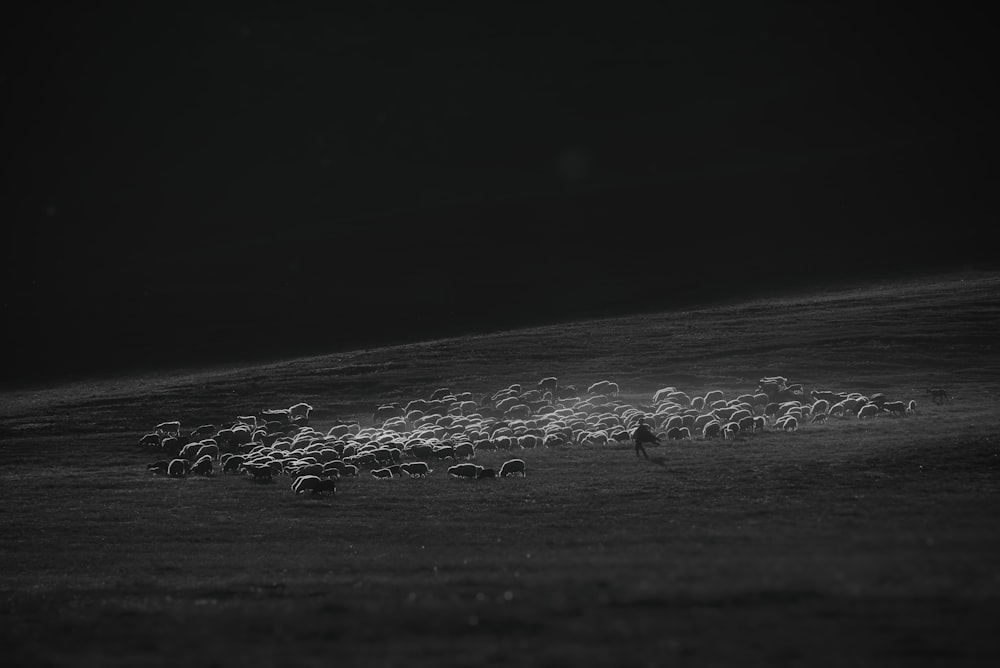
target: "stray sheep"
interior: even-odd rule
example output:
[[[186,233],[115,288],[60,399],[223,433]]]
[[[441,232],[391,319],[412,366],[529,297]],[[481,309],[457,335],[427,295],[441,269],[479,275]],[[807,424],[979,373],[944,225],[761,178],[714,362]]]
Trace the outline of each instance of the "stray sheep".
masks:
[[[522,477],[525,477],[525,462],[520,459],[512,459],[504,462],[501,467],[499,473],[499,477],[503,478],[518,474]]]
[[[917,410],[917,403],[915,400],[911,400],[907,406],[906,412],[911,415],[916,414]]]

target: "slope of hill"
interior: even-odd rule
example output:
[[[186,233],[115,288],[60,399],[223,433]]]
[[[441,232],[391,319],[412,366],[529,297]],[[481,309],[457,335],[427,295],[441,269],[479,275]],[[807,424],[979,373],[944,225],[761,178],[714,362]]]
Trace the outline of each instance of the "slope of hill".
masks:
[[[752,664],[984,663],[1000,653],[996,638],[1000,436],[996,418],[1000,384],[1000,275],[965,274],[782,296],[699,309],[590,321],[291,360],[252,367],[207,369],[79,383],[0,394],[1,494],[0,636],[14,664],[151,665],[167,660],[206,665],[314,664],[465,665],[472,663],[626,665],[665,662]],[[650,447],[651,461],[637,460],[629,445],[526,450],[527,478],[480,481],[449,480],[442,466],[425,480],[343,480],[333,499],[292,495],[287,477],[272,485],[256,485],[237,475],[175,480],[148,475],[144,466],[157,455],[136,445],[138,437],[161,420],[178,419],[188,427],[307,400],[317,429],[347,418],[368,424],[378,403],[426,396],[439,387],[483,393],[555,374],[566,385],[613,379],[631,403],[645,402],[664,384],[697,393],[716,388],[733,397],[769,374],[782,374],[811,388],[884,393],[919,402],[916,416],[834,420],[791,433],[767,432],[728,442],[689,441]],[[930,386],[946,387],[953,401],[935,405],[924,392]],[[501,453],[483,453],[477,462],[498,466]]]

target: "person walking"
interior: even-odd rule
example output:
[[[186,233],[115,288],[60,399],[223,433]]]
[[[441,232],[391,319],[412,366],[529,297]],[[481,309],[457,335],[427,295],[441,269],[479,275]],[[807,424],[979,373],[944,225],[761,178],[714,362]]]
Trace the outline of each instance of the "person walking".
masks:
[[[639,424],[633,432],[632,437],[636,451],[636,456],[639,456],[640,450],[645,458],[649,459],[643,444],[646,443],[654,443],[659,444],[658,438],[651,430],[644,420],[640,419]]]

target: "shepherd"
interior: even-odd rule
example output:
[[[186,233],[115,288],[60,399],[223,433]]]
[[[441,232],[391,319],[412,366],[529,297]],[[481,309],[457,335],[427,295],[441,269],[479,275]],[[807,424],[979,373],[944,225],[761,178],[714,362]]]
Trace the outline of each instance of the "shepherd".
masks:
[[[649,458],[643,445],[645,443],[651,443],[659,444],[658,438],[645,423],[641,418],[639,424],[633,432],[632,437],[636,450],[636,456],[638,457],[641,450],[643,456],[647,459]]]

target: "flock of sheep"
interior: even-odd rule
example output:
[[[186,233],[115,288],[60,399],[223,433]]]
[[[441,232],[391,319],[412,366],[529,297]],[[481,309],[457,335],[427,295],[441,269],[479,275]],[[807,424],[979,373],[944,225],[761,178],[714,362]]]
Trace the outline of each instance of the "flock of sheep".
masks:
[[[482,480],[526,475],[523,458],[509,458],[496,470],[473,463],[479,452],[511,453],[540,448],[629,444],[640,422],[652,427],[657,440],[738,439],[768,431],[793,432],[803,425],[850,417],[860,420],[915,414],[916,401],[891,401],[883,394],[868,395],[820,390],[807,391],[779,376],[761,378],[753,392],[728,398],[718,389],[694,397],[674,387],[662,387],[652,395],[650,403],[633,405],[621,399],[619,385],[604,379],[579,392],[574,386],[561,386],[555,377],[546,377],[530,388],[515,384],[478,398],[441,387],[425,399],[379,405],[373,413],[371,426],[339,421],[323,432],[310,425],[311,406],[305,403],[241,416],[223,426],[205,424],[184,433],[178,420],[162,422],[138,441],[164,457],[146,467],[154,473],[177,478],[193,475],[240,474],[259,482],[270,482],[282,474],[290,477],[295,494],[334,495],[338,479],[359,476],[362,470],[375,479],[428,477],[440,461],[450,477]],[[950,400],[944,389],[926,390],[935,402]]]

